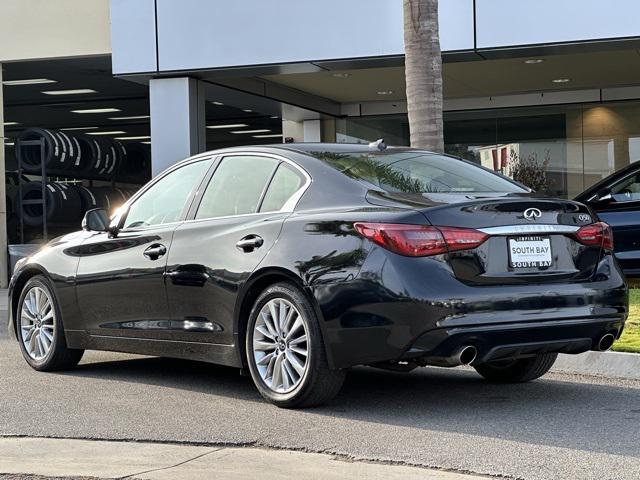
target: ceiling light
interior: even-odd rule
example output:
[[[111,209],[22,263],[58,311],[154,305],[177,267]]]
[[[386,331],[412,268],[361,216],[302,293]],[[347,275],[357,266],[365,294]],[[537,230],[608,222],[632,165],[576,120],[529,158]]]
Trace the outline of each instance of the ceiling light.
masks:
[[[136,116],[132,116],[114,117],[110,117],[107,119],[116,121],[119,120],[133,120],[144,119],[148,119],[151,117],[148,115],[140,115]]]
[[[284,135],[282,134],[264,134],[262,135],[252,135],[253,138],[276,138],[281,137]]]
[[[150,145],[151,145],[151,141],[143,141],[139,143]]]
[[[557,79],[553,79],[552,82],[555,83],[566,83],[570,82],[570,79],[568,78],[561,78]]]
[[[271,130],[269,129],[256,129],[254,130],[242,130],[232,131],[229,133],[236,134],[247,134],[260,133],[264,133],[271,132]]]
[[[247,113],[251,113],[254,111],[250,109],[244,109],[242,111]]]
[[[218,106],[223,106],[224,104],[224,103],[217,101],[212,101],[211,103]]]
[[[44,78],[36,78],[34,79],[12,80],[7,80],[2,82],[5,86],[18,85],[30,85],[37,84],[54,83],[57,81]]]
[[[13,146],[16,144],[13,142],[5,142],[4,145],[7,146]]]
[[[544,60],[542,59],[528,59],[523,62],[526,64],[539,64],[544,62]]]
[[[67,131],[75,131],[90,130],[94,130],[100,128],[96,126],[88,126],[86,127],[76,127],[60,128],[60,130]]]
[[[41,91],[41,93],[48,95],[69,95],[82,94],[97,93],[95,90],[91,89],[71,89],[67,90],[59,90]]]
[[[4,126],[8,126],[19,125],[19,122],[7,121],[9,122],[4,122],[3,124]]]
[[[277,116],[272,116],[269,118],[274,119],[278,119],[281,117]]]
[[[206,127],[206,128],[211,129],[216,129],[237,128],[241,128],[246,127],[249,125],[242,123],[238,123],[240,124],[231,124],[211,125]]]
[[[349,73],[339,72],[335,72],[337,73],[332,73],[332,76],[338,78],[346,78],[350,76],[350,74]]]
[[[120,109],[116,108],[96,108],[94,109],[86,109],[72,110],[72,113],[86,114],[90,114],[109,113],[122,111]]]
[[[380,90],[382,91],[377,91],[377,94],[380,95],[390,95],[394,93],[392,90]]]
[[[102,135],[115,135],[124,134],[127,132],[119,130],[121,131],[109,131],[93,132],[89,132],[88,135],[97,135],[95,136]]]
[[[151,137],[147,135],[148,136],[133,136],[119,137],[115,137],[116,140],[146,140],[151,138]]]

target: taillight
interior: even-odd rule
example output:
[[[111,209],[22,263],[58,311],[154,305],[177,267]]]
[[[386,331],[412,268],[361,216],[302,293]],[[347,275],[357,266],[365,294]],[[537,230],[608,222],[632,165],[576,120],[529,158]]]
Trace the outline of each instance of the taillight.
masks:
[[[478,230],[464,228],[446,227],[436,227],[442,232],[449,251],[455,251],[475,248],[483,243],[488,237],[488,235]]]
[[[406,256],[428,256],[442,254],[451,251],[456,251],[474,248],[482,244],[489,236],[477,230],[462,228],[396,224],[366,223],[355,223],[354,227],[362,236],[395,253]]]
[[[591,246],[599,246],[606,250],[613,250],[614,246],[613,236],[611,228],[609,225],[603,222],[599,222],[581,227],[578,231],[573,234],[573,237],[579,242],[584,245]]]

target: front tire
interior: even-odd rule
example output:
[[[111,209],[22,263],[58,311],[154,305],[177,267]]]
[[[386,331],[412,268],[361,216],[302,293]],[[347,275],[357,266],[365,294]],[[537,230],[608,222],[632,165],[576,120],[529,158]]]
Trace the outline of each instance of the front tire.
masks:
[[[21,293],[16,312],[17,336],[22,354],[29,365],[37,371],[53,371],[69,369],[77,365],[85,350],[69,349],[66,343],[59,305],[53,288],[47,278],[41,275],[37,275],[28,280]]]
[[[540,377],[547,373],[556,361],[558,354],[556,353],[539,354],[534,357],[512,360],[490,362],[474,366],[475,370],[486,379],[493,382],[502,383],[519,383],[531,381]]]
[[[280,283],[269,287],[257,298],[249,317],[246,339],[247,360],[252,378],[261,395],[268,401],[279,407],[290,408],[315,406],[328,402],[338,393],[344,381],[345,372],[329,368],[319,324],[315,311],[303,292],[293,285],[286,283]]]

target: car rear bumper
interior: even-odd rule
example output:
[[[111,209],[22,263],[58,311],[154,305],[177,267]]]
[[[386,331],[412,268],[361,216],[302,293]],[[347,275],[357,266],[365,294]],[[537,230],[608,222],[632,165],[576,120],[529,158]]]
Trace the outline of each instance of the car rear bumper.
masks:
[[[628,290],[618,264],[611,255],[606,255],[599,264],[592,281],[571,283],[522,284],[498,286],[467,286],[453,277],[445,262],[433,257],[418,259],[389,256],[380,252],[378,259],[373,252],[367,260],[359,276],[351,281],[319,286],[312,290],[323,319],[322,326],[329,363],[336,369],[362,364],[392,363],[410,359],[443,358],[462,346],[471,345],[477,349],[475,363],[547,352],[578,353],[597,348],[602,335],[610,333],[617,338],[621,332],[628,313]]]
[[[491,361],[523,357],[549,352],[572,354],[582,353],[591,350],[600,350],[599,342],[607,334],[611,334],[617,339],[621,333],[624,323],[624,315],[610,318],[595,318],[516,323],[495,325],[491,324],[456,328],[435,329],[424,333],[413,343],[402,356],[401,360],[421,359],[428,364],[430,358],[446,358],[463,346],[471,345],[476,348],[477,354],[473,363],[477,364]]]

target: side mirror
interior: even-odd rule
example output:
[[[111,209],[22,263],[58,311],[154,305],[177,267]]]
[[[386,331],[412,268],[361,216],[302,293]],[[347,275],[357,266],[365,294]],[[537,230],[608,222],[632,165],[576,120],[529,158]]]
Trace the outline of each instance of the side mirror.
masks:
[[[100,208],[92,209],[86,212],[82,221],[82,229],[86,231],[103,232],[109,231],[109,226],[110,220],[106,211]]]

